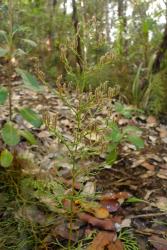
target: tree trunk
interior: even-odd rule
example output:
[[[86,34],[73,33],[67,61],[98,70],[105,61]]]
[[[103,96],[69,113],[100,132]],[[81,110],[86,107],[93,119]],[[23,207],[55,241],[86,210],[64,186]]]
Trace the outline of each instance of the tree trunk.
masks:
[[[122,51],[120,52],[124,53],[126,50],[126,45],[125,36],[127,23],[126,12],[127,4],[127,0],[118,0],[118,17],[120,24],[119,36],[120,46]]]
[[[63,12],[65,16],[67,12],[66,6],[67,2],[67,1],[68,0],[64,0],[63,3]]]
[[[120,20],[123,16],[123,12],[124,8],[123,9],[124,4],[124,0],[118,0],[118,17]]]
[[[53,20],[54,16],[55,8],[57,4],[57,0],[52,0],[52,1],[50,0],[48,3],[48,7],[50,15],[49,20],[50,18],[49,23],[48,38],[48,46],[50,51],[54,50],[53,49]]]
[[[165,55],[165,53],[167,50],[167,23],[166,23],[164,32],[162,40],[157,51],[156,55],[152,68],[152,73],[154,74],[159,72],[160,71],[161,63]]]
[[[110,44],[110,39],[111,41],[110,36],[110,20],[109,15],[110,11],[109,6],[109,0],[106,0],[105,7],[105,15],[106,29],[106,34],[107,40]]]
[[[76,0],[72,0],[72,4],[73,10],[72,19],[74,27],[76,39],[76,61],[79,66],[80,72],[84,71],[83,70],[83,61],[82,54],[81,41],[79,27],[78,15],[77,11]]]

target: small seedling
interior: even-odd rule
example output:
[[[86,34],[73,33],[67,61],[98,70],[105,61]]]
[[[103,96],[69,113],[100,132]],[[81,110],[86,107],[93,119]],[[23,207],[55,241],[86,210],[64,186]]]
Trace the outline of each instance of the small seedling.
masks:
[[[106,137],[106,141],[107,140],[109,144],[108,146],[107,157],[106,159],[107,163],[112,165],[116,160],[118,155],[118,149],[124,141],[125,142],[129,142],[133,144],[138,150],[143,148],[144,146],[144,142],[138,134],[138,133],[142,131],[135,126],[129,126],[129,125],[123,128],[122,129],[118,127],[117,123],[113,122],[112,122],[108,124],[109,131],[110,130],[111,130]]]

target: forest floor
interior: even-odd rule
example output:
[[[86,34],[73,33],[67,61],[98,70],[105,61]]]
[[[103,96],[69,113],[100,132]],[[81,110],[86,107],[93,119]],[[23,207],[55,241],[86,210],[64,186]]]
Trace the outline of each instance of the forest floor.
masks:
[[[115,249],[119,250],[124,249],[157,250],[167,250],[167,123],[158,121],[155,117],[142,114],[135,115],[130,119],[124,118],[113,111],[113,117],[115,117],[120,127],[133,124],[142,129],[142,137],[145,143],[144,149],[137,151],[134,146],[128,143],[124,143],[120,148],[118,160],[111,166],[105,163],[102,169],[91,175],[85,177],[82,181],[85,192],[92,195],[97,193],[101,195],[103,204],[108,207],[111,214],[109,218],[96,218],[98,221],[93,222],[94,218],[91,214],[89,218],[85,218],[87,214],[86,212],[83,219],[81,215],[76,219],[76,226],[72,229],[75,231],[72,237],[72,242],[78,241],[83,238],[85,233],[94,235],[94,230],[99,233],[94,240],[92,245],[87,248],[91,250],[96,249]],[[61,242],[68,239],[67,231],[68,227],[66,220],[61,216],[56,220],[60,220],[60,226],[54,225],[55,217],[53,216],[57,211],[54,205],[52,198],[36,197],[43,205],[34,206],[22,201],[14,203],[6,203],[4,197],[6,190],[2,188],[0,215],[2,219],[0,233],[0,249],[59,249],[50,243],[58,238]],[[43,126],[39,129],[35,129],[27,123],[23,125],[23,121],[19,115],[15,114],[13,119],[19,127],[25,126],[34,133],[38,141],[38,145],[29,145],[23,140],[16,148],[17,152],[25,159],[30,160],[22,165],[24,176],[31,175],[36,179],[41,176],[49,182],[56,182],[58,177],[56,168],[60,170],[59,175],[68,181],[70,180],[69,173],[71,169],[66,148]],[[23,90],[18,81],[14,82],[13,105],[15,110],[24,106],[28,106],[42,114],[43,110],[47,110],[51,116],[57,115],[57,125],[68,140],[73,140],[73,134],[74,124],[69,110],[60,99],[52,94],[46,89],[45,98],[41,95],[26,89]],[[7,229],[7,225],[3,223],[12,211],[15,221],[22,220],[27,220],[40,225],[40,232],[45,236],[43,242],[32,248],[31,245],[24,248],[21,244],[20,238],[15,247],[11,237],[5,238],[4,232],[16,230],[16,225],[9,223],[10,229]],[[105,159],[105,154],[89,157],[86,160],[78,162],[81,168],[89,168],[100,165]],[[0,125],[2,126],[8,118],[8,106],[0,106],[1,112]],[[97,115],[97,119],[103,120],[104,116],[108,115],[105,108]],[[111,220],[114,225],[114,229],[108,229],[105,225],[110,222],[105,220]],[[137,246],[131,235],[132,232],[139,245]],[[46,225],[47,215],[50,219],[51,223]],[[75,94],[71,94],[71,98],[75,103]],[[115,234],[117,230],[120,236],[117,240]],[[126,232],[124,235],[119,233],[120,229]],[[4,147],[3,142],[0,140],[0,148]],[[105,222],[100,227],[98,220]],[[37,232],[34,237],[39,238],[39,233]],[[91,138],[91,140],[97,141],[99,138]],[[126,202],[127,197],[132,198]],[[47,228],[46,232],[44,229],[45,225]],[[22,239],[27,237],[22,235]],[[122,242],[125,244],[123,249]]]

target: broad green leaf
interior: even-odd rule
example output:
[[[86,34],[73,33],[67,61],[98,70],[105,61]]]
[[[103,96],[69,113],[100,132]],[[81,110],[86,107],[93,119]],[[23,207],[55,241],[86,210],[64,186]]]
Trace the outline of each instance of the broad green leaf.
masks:
[[[17,68],[16,71],[22,78],[25,86],[28,88],[33,90],[39,92],[43,91],[43,88],[39,83],[35,76],[34,76],[28,72],[24,70]]]
[[[129,109],[125,109],[122,111],[122,115],[126,118],[130,119],[132,116],[131,110]]]
[[[118,130],[114,130],[106,137],[107,139],[108,140],[114,142],[120,142],[122,138],[122,135],[120,131]]]
[[[32,47],[37,47],[37,43],[29,39],[23,39],[21,40]]]
[[[4,57],[8,52],[8,50],[6,49],[0,48],[0,57]]]
[[[106,161],[107,163],[112,165],[116,160],[118,155],[117,150],[117,148],[113,148],[110,152],[108,152],[106,159]]]
[[[133,135],[129,135],[128,137],[127,135],[127,140],[134,145],[136,145],[134,146],[138,149],[144,148],[144,143],[143,139],[140,138],[140,137]]]
[[[142,96],[143,92],[142,93],[141,88],[140,84],[141,84],[140,78],[142,67],[142,62],[139,66],[139,67],[136,74],[135,78],[133,82],[132,88],[132,92],[133,98],[135,100],[133,100],[135,104],[138,104]]]
[[[111,132],[107,137],[108,140],[113,142],[116,143],[121,141],[123,135],[122,135],[121,131],[117,125],[118,124],[113,123],[109,126],[113,129],[112,130]]]
[[[5,102],[8,96],[8,92],[7,88],[3,87],[0,87],[0,105],[3,105]]]
[[[119,113],[121,113],[123,111],[124,107],[121,103],[117,102],[115,104],[115,111]]]
[[[18,131],[11,122],[7,122],[2,129],[2,136],[3,140],[6,144],[10,146],[14,146],[18,144],[20,140],[20,135],[19,137]]]
[[[134,196],[133,197],[129,197],[126,201],[126,203],[136,203],[143,202],[145,201],[141,199]]]
[[[27,130],[20,130],[20,132],[19,132],[21,136],[25,138],[29,143],[33,145],[38,143],[36,141],[36,140],[33,134]]]
[[[117,148],[119,144],[120,143],[111,143],[108,145],[107,152],[110,152],[116,149],[117,149]]]
[[[13,155],[6,149],[2,151],[0,157],[0,162],[1,166],[5,167],[9,167],[12,163],[13,159]]]
[[[19,48],[20,49],[15,50],[14,54],[12,55],[15,56],[25,56],[26,54],[27,53],[23,50]]]
[[[0,36],[4,38],[4,39],[8,44],[8,39],[6,31],[2,30],[0,30]]]
[[[34,127],[39,128],[42,124],[43,123],[42,120],[38,114],[34,111],[28,108],[24,108],[19,111],[19,112],[22,117],[28,122],[34,126]]]
[[[136,133],[142,130],[138,128],[135,126],[131,126],[129,125],[125,127],[123,131],[125,132],[123,133],[130,133],[135,132]]]
[[[129,109],[125,106],[118,102],[116,103],[115,104],[115,108],[116,112],[120,113],[121,114],[126,118],[131,118],[132,114],[131,115],[131,110]]]

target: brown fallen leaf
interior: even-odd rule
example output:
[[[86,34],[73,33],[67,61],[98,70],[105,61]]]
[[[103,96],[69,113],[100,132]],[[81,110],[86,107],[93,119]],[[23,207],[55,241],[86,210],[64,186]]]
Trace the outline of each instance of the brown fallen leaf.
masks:
[[[153,171],[148,171],[144,174],[140,175],[140,178],[145,179],[149,178],[153,176],[155,176],[155,172]]]
[[[69,222],[67,223],[67,227],[70,231],[71,228],[73,231],[77,231],[78,230],[85,225],[85,223],[78,219],[75,219],[73,223],[72,224]]]
[[[130,197],[131,195],[127,192],[119,192],[115,194],[109,194],[103,195],[101,199],[103,200],[106,199],[118,199],[116,200],[122,199],[126,199]]]
[[[78,215],[79,219],[85,222],[90,224],[95,227],[105,230],[108,230],[115,231],[115,224],[113,223],[112,218],[108,218],[101,220],[103,219],[99,219],[89,214],[85,213],[79,213]]]
[[[38,196],[37,194],[37,197],[40,201],[41,202],[45,204],[48,208],[50,211],[55,212],[61,213],[65,213],[64,209],[62,209],[58,208],[58,203],[55,201],[54,197],[49,197],[46,195],[40,195]]]
[[[82,193],[82,194],[86,196],[90,195],[94,195],[96,191],[96,182],[94,181],[95,182],[89,181],[84,185],[84,187]]]
[[[72,200],[65,199],[63,200],[62,201],[63,207],[64,207],[66,211],[71,211],[71,207],[73,212],[75,214],[77,214],[79,210],[79,209],[75,203],[75,202],[70,201]]]
[[[129,119],[121,118],[118,120],[118,124],[121,125],[119,126],[126,125],[129,123]]]
[[[108,209],[101,207],[99,208],[94,209],[94,213],[95,217],[100,219],[104,219],[109,217],[109,213]]]
[[[59,236],[63,238],[64,239],[70,240],[74,242],[75,242],[82,238],[84,233],[83,229],[72,231],[71,235],[70,232],[70,230],[68,228],[68,224],[67,226],[65,222],[64,222],[59,225],[53,228],[51,233],[54,238],[58,238],[56,237]]]
[[[138,160],[134,161],[134,162],[131,167],[131,168],[135,168],[141,165],[142,165],[143,162],[145,162],[145,158],[141,157],[143,158],[141,158]]]
[[[103,207],[107,209],[108,209],[109,212],[116,212],[120,207],[120,203],[116,200],[109,199],[107,200],[106,198],[105,200],[101,200],[101,202],[100,202],[102,206]]]
[[[162,161],[162,157],[159,156],[155,154],[147,154],[147,159],[150,159],[155,161],[159,163],[163,162]]]
[[[153,116],[149,116],[147,119],[147,124],[149,127],[153,127],[157,125],[157,121],[155,117]]]
[[[114,233],[102,231],[103,232],[99,232],[96,236],[91,244],[86,250],[102,250],[107,249],[107,247],[111,242],[112,244],[112,242],[116,236],[116,234]]]
[[[167,164],[165,164],[167,163],[163,164],[159,167],[161,167],[161,169],[166,169],[167,171]]]
[[[159,133],[160,131],[160,137],[163,138],[167,137],[167,129],[165,128],[160,128]]]
[[[165,162],[166,164],[167,162],[167,157],[165,157],[167,156],[163,157],[163,159]]]
[[[155,203],[157,207],[161,210],[163,210],[167,211],[167,198],[165,197],[157,197],[157,199],[156,203]]]
[[[120,207],[120,206],[124,201],[126,199],[130,197],[130,194],[126,192],[120,192],[116,194],[107,194],[101,197],[100,203],[104,208],[108,209],[109,212],[113,212],[117,211]]]
[[[157,177],[159,177],[159,178],[167,180],[167,169],[159,169],[161,170],[157,173]]]
[[[159,237],[155,235],[151,235],[153,236],[149,237],[149,240],[152,245],[158,250],[167,250],[167,240]]]
[[[121,224],[123,219],[123,216],[119,215],[114,215],[116,216],[112,216],[112,219],[113,223]]]
[[[148,140],[154,144],[156,143],[157,139],[157,137],[149,135],[151,136],[147,137],[150,139]]]
[[[155,166],[147,162],[142,162],[144,163],[140,164],[148,170],[151,171],[155,171]]]
[[[98,133],[92,132],[91,133],[86,135],[86,136],[84,137],[90,141],[95,141],[95,142],[99,141],[101,137],[99,136],[101,135],[96,134]]]
[[[121,225],[121,230],[123,228],[127,228],[131,226],[132,220],[133,219],[124,218],[126,219],[122,220]]]
[[[115,242],[111,242],[109,246],[108,245],[108,250],[123,250],[124,248],[123,244],[118,238]]]
[[[80,205],[80,207],[85,211],[83,212],[87,212],[93,215],[97,218],[101,219],[105,219],[105,218],[109,217],[109,212],[107,208],[102,207],[99,203],[95,202],[88,202],[90,203],[86,202],[76,201],[75,204]]]
[[[41,225],[44,225],[46,223],[47,219],[44,213],[45,212],[40,211],[36,206],[32,205],[33,206],[24,206],[19,209],[15,214],[15,217],[18,219],[24,218],[23,219],[28,221],[32,223],[37,223]]]
[[[60,179],[63,183],[65,185],[69,187],[72,187],[73,183],[73,181],[71,180],[66,180],[65,178],[61,177]],[[76,182],[75,184],[74,182],[74,187],[76,190],[80,190],[81,188],[81,184]]]
[[[40,138],[44,138],[45,139],[49,137],[50,137],[50,132],[46,130],[42,130],[44,131],[39,132],[37,136]]]

